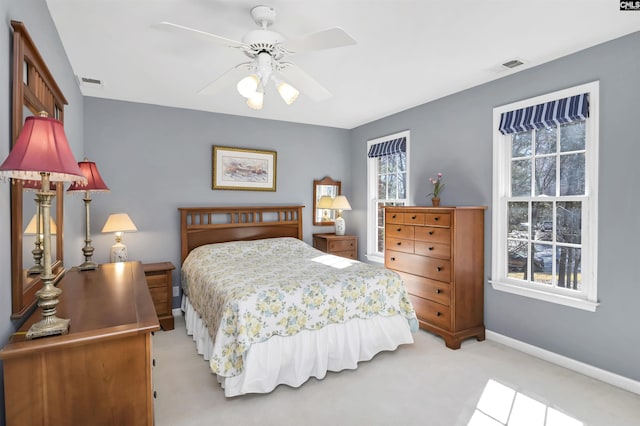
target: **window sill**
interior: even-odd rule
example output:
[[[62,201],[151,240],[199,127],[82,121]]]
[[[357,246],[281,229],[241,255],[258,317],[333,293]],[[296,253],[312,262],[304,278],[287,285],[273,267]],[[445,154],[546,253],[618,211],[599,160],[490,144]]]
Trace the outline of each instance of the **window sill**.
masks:
[[[489,281],[494,290],[502,291],[522,296],[536,299],[571,307],[588,311],[595,312],[599,302],[592,301],[568,296],[541,291],[536,289],[526,288],[516,285],[491,280]]]
[[[377,263],[384,264],[384,256],[378,255],[380,254],[372,254],[368,253],[365,255],[368,261]]]

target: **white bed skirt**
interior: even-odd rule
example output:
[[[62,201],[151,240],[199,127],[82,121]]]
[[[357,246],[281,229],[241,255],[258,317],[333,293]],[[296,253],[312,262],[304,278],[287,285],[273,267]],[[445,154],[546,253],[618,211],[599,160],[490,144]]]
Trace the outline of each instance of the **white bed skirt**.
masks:
[[[324,378],[327,371],[340,371],[346,369],[357,369],[357,362],[370,360],[380,351],[394,351],[400,344],[413,344],[413,339],[407,319],[400,315],[390,317],[377,317],[370,319],[353,319],[344,324],[332,324],[315,331],[305,330],[294,336],[285,337],[275,336],[264,342],[252,345],[245,356],[243,373],[234,377],[217,376],[219,382],[225,390],[225,396],[229,397],[251,393],[269,393],[279,384],[284,384],[294,387],[299,387],[311,377]],[[192,335],[198,352],[205,360],[209,360],[213,351],[213,343],[205,324],[189,302],[188,297],[183,297],[182,306],[185,316],[187,334]]]

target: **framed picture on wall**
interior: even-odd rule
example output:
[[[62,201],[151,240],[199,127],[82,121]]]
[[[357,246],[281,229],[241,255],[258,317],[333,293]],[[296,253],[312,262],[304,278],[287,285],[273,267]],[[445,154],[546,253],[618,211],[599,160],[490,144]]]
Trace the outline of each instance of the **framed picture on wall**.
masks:
[[[213,145],[212,176],[212,189],[233,190],[276,191],[277,152],[273,151],[237,148]]]

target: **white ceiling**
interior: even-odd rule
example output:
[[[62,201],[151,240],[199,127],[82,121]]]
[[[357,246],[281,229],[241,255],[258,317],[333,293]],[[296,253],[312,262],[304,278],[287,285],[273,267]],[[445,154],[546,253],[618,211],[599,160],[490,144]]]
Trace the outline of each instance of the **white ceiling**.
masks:
[[[286,58],[299,66],[333,93],[333,98],[317,103],[302,94],[292,106],[286,106],[272,87],[266,91],[264,109],[257,111],[249,109],[233,84],[215,95],[199,95],[198,91],[237,64],[248,60],[241,51],[214,44],[196,37],[163,31],[153,25],[167,21],[236,40],[257,27],[249,15],[250,8],[260,4],[258,0],[45,0],[76,76],[102,80],[102,86],[80,85],[83,95],[268,119],[321,125],[348,129],[615,38],[640,30],[640,12],[620,12],[618,0],[275,0],[265,3],[275,8],[278,15],[272,29],[290,38],[336,26],[341,27],[358,42],[353,46],[299,54]],[[526,64],[511,71],[499,65],[515,57]]]

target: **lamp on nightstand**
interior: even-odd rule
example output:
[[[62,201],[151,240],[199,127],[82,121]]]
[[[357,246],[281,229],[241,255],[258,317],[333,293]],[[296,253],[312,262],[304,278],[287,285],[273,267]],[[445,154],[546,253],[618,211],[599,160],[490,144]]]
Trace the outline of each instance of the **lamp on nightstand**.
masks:
[[[122,236],[123,232],[134,232],[138,230],[135,225],[126,213],[119,213],[115,214],[111,214],[108,218],[102,230],[103,233],[116,232],[116,243],[111,247],[110,258],[110,262],[125,262],[128,258],[127,246],[122,241]]]
[[[328,222],[330,221],[329,210],[332,209],[333,199],[331,196],[325,195],[326,196],[322,196],[318,202],[317,208],[322,209],[323,209],[322,222]]]
[[[339,195],[334,198],[332,205],[332,209],[337,210],[335,222],[335,234],[339,236],[345,235],[346,227],[344,218],[342,218],[342,210],[351,210],[351,207],[345,195]]]
[[[85,244],[82,250],[86,261],[77,267],[80,271],[88,270],[92,270],[97,268],[97,264],[91,260],[94,249],[91,244],[90,231],[90,214],[91,192],[108,192],[109,190],[99,173],[95,163],[88,161],[85,157],[84,161],[77,163],[83,174],[87,179],[87,185],[83,185],[75,183],[70,186],[67,192],[84,192],[85,216]]]

